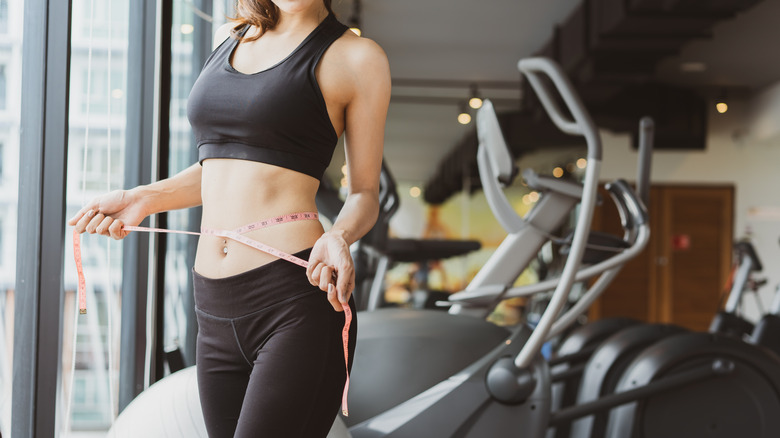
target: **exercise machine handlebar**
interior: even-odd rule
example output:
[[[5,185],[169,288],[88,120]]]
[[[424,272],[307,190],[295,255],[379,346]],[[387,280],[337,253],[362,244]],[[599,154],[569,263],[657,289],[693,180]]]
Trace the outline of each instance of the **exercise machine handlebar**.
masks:
[[[573,87],[565,74],[558,64],[546,58],[540,57],[521,59],[518,63],[518,69],[525,74],[551,119],[563,132],[573,135],[579,135],[585,137],[588,145],[588,159],[601,160],[602,156],[601,144],[595,124],[577,94],[573,92]],[[550,90],[543,82],[541,75],[542,73],[550,79],[562,98],[572,116],[573,120],[564,115]]]
[[[640,119],[639,139],[638,152],[639,150],[636,190],[637,194],[646,207],[649,202],[651,166],[654,140],[654,131],[655,127],[653,119],[647,116]]]
[[[567,300],[581,261],[587,241],[597,196],[596,192],[601,164],[601,141],[596,127],[560,66],[552,60],[544,58],[530,58],[521,60],[518,64],[519,70],[527,76],[529,81],[556,125],[565,132],[576,135],[581,135],[585,138],[588,149],[588,161],[584,180],[582,200],[570,252],[563,269],[562,275],[549,304],[532,334],[514,360],[515,366],[521,369],[527,368],[541,349],[554,322]],[[541,74],[546,75],[552,82],[573,116],[575,121],[565,119],[547,87],[542,80]]]

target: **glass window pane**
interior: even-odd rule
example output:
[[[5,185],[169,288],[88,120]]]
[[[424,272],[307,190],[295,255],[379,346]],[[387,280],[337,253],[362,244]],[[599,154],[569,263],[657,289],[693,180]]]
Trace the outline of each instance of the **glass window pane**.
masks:
[[[0,64],[0,111],[6,110],[7,106],[7,88],[6,69],[5,65]]]
[[[74,0],[71,43],[70,110],[68,148],[67,216],[71,216],[85,203],[97,195],[123,187],[126,110],[126,86],[129,0]],[[71,250],[72,242],[66,242],[65,285],[63,328],[62,391],[63,402],[59,404],[63,437],[82,437],[89,432],[104,436],[116,414],[118,395],[122,265],[122,243],[105,237],[86,235],[82,236],[83,265],[87,288],[87,314],[78,313],[76,272]]]
[[[194,82],[192,60],[197,57],[193,52],[194,20],[200,19],[193,14],[194,5],[191,1],[175,0],[171,37],[171,92],[169,129],[170,133],[169,166],[169,175],[174,175],[193,163],[192,146],[192,133],[186,115],[186,104],[189,90]],[[165,278],[165,291],[164,346],[167,352],[177,349],[188,356],[186,343],[189,313],[186,299],[191,287],[189,283],[189,261],[188,247],[194,237],[181,235],[167,235]],[[190,211],[182,210],[168,213],[168,228],[182,230],[190,228]]]
[[[9,23],[9,9],[8,0],[0,0],[0,35],[8,33]],[[21,1],[18,3],[22,3]]]
[[[211,51],[213,30],[225,22],[225,15],[233,15],[232,0],[175,0],[172,27],[171,67],[170,136],[169,174],[173,175],[195,163],[197,158],[193,135],[186,114],[187,100],[192,86],[200,71],[202,63]],[[180,349],[191,366],[194,355],[191,345],[187,345],[187,329],[194,323],[188,320],[191,316],[191,286],[190,282],[191,264],[194,259],[194,237],[181,235],[167,235],[165,283],[165,312],[164,341],[166,350]],[[187,210],[169,212],[168,217],[168,228],[181,230],[199,228],[198,217],[195,212]],[[211,33],[204,39],[208,42],[203,48],[195,43],[204,40],[199,33],[210,27]]]
[[[0,436],[10,436],[11,428],[12,385],[14,300],[16,273],[17,220],[20,136],[22,45],[24,1],[20,0],[10,3],[6,0],[0,0],[0,71]]]

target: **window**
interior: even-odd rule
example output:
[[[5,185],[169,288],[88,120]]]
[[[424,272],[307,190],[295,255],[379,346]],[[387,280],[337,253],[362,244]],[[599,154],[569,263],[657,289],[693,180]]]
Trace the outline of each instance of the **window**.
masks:
[[[0,265],[1,267],[4,261],[4,252],[3,248],[4,236],[4,225],[5,221],[1,217],[0,220]]]
[[[8,24],[9,20],[8,13],[8,0],[0,0],[0,34],[8,34]]]
[[[0,111],[4,111],[7,107],[7,103],[6,66],[4,65],[0,65]]]
[[[21,112],[21,100],[8,97],[9,90],[21,89],[21,62],[10,62],[6,64],[0,64],[0,300],[0,359],[0,436],[11,436],[11,416],[13,376],[12,368],[13,360],[13,343],[2,341],[14,338],[13,326],[14,316],[14,292],[16,280],[16,264],[19,158],[19,135],[20,129],[18,116]],[[24,0],[16,1],[14,7],[10,9],[8,0],[0,0],[0,35],[9,34],[9,23],[23,23]],[[22,26],[18,25],[19,34],[17,38],[0,37],[0,59],[5,60],[14,59],[22,50]]]
[[[79,70],[81,78],[77,81],[72,80],[72,89],[79,91],[72,94],[71,110],[77,109],[78,113],[84,116],[88,113],[95,116],[107,115],[109,102],[111,99],[111,110],[115,112],[124,102],[124,76],[121,66],[113,66],[110,79],[106,67],[108,60],[106,56],[96,56],[93,53],[92,68],[87,70],[87,57],[79,59],[80,64],[71,68]],[[111,90],[107,89],[110,84]],[[76,54],[73,59],[77,59]]]
[[[70,103],[68,149],[67,216],[72,215],[90,198],[123,187],[126,112],[125,95],[128,68],[127,59],[129,12],[129,0],[73,0],[73,17],[71,39]],[[87,314],[78,316],[76,270],[72,255],[72,242],[66,242],[62,364],[62,389],[63,403],[57,404],[62,413],[69,412],[70,418],[62,423],[69,428],[59,432],[63,438],[83,436],[83,431],[107,431],[116,412],[118,397],[121,301],[120,292],[123,265],[121,244],[101,236],[84,235],[81,240],[83,265],[87,283]]]
[[[91,35],[95,41],[107,41],[110,31],[113,42],[120,41],[127,38],[128,27],[127,10],[128,0],[73,0],[73,28],[72,39],[81,43],[86,43]]]

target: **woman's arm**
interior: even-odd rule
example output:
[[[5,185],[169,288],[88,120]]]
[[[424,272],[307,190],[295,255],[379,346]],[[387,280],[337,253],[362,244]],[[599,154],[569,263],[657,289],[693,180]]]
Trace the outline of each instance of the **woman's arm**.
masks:
[[[344,83],[351,84],[345,109],[345,145],[349,192],[344,205],[331,229],[318,240],[313,249],[307,274],[313,284],[328,292],[328,298],[335,309],[341,310],[341,303],[347,303],[354,287],[354,265],[348,247],[367,233],[375,224],[379,210],[378,193],[382,159],[385,122],[389,105],[391,84],[389,67],[385,53],[373,41],[361,38],[350,38],[345,53]],[[330,288],[331,276],[334,271],[338,274],[335,289]]]
[[[346,107],[345,128],[345,147],[347,170],[348,194],[343,207],[330,232],[340,233],[348,244],[352,244],[366,234],[375,224],[379,210],[379,183],[382,161],[385,124],[390,97],[390,73],[386,57],[379,47],[368,40],[371,45],[363,45],[364,54],[356,51],[352,54],[355,65],[352,81],[355,86],[355,94]]]
[[[124,238],[129,232],[121,230],[124,225],[137,225],[146,217],[152,214],[172,210],[196,206],[201,204],[201,179],[202,167],[198,162],[172,177],[147,185],[139,186],[129,190],[117,190],[95,198],[82,208],[68,221],[68,225],[73,225],[79,233],[85,232],[104,235],[119,239]]]

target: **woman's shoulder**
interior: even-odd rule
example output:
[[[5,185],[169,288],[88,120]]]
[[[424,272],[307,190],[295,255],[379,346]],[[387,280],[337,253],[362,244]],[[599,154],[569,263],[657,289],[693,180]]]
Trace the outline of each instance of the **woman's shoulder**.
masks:
[[[364,98],[368,96],[379,97],[389,96],[389,92],[391,84],[390,75],[390,69],[387,56],[379,44],[369,38],[359,37],[350,31],[346,31],[339,38],[334,41],[325,53],[323,59],[319,64],[318,81],[325,94],[329,95],[345,104],[351,102],[357,97]]]
[[[332,49],[339,53],[344,61],[348,62],[351,67],[359,68],[367,64],[379,63],[382,64],[387,64],[387,55],[378,43],[368,38],[358,36],[351,31],[347,31],[333,43]]]
[[[227,39],[231,36],[231,31],[236,25],[236,21],[227,21],[227,22],[218,27],[214,34],[213,41],[213,49],[215,49]]]

